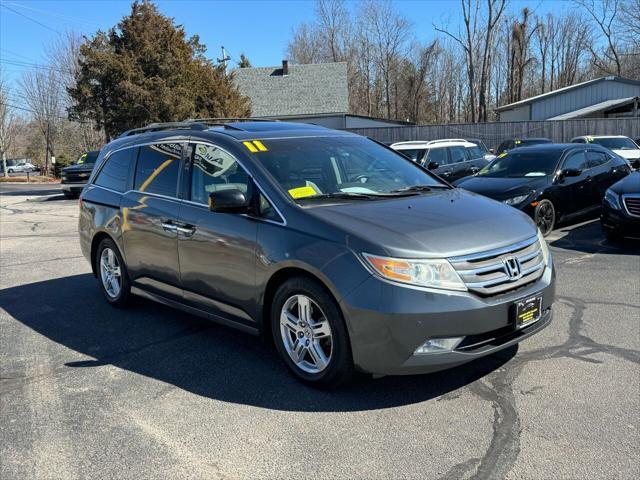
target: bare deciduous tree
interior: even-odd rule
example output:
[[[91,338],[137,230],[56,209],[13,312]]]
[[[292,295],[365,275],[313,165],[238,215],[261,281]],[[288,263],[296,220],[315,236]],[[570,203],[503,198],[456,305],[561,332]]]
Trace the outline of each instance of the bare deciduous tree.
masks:
[[[6,162],[7,158],[7,153],[11,147],[15,135],[16,119],[15,113],[9,101],[8,84],[0,71],[0,157],[2,164],[4,175],[6,178],[8,175],[8,171]]]

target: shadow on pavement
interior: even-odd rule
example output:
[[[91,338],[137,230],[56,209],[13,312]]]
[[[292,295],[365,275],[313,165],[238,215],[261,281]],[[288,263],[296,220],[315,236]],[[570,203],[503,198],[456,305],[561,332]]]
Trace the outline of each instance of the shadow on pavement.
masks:
[[[8,189],[9,185],[2,185],[0,188],[0,196],[39,196],[61,194],[60,188],[57,184],[54,188],[31,188],[26,185],[19,185],[20,189]],[[11,187],[15,187],[12,184]],[[62,195],[61,198],[65,198]]]
[[[569,225],[557,228],[552,235],[563,234],[561,238],[549,241],[551,246],[567,250],[572,250],[585,253],[595,253],[625,255],[636,255],[640,254],[640,239],[625,238],[618,241],[608,241],[601,229],[599,220],[595,220],[581,225]]]
[[[429,375],[402,377],[387,377],[375,380],[363,376],[343,389],[329,392],[317,390],[303,385],[291,375],[272,349],[259,338],[228,328],[220,326],[170,308],[140,300],[129,310],[118,310],[106,304],[93,277],[89,273],[13,287],[1,291],[0,306],[18,321],[53,341],[92,358],[87,360],[67,362],[64,366],[72,368],[96,368],[108,364],[159,380],[198,395],[223,401],[289,411],[354,411],[387,408],[429,400],[455,390],[483,377],[510,360],[518,351],[514,347],[454,369]]]

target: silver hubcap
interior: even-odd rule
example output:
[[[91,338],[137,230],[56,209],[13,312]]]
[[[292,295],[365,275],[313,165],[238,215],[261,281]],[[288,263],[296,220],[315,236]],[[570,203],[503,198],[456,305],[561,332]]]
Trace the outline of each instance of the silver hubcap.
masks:
[[[329,322],[317,303],[305,295],[296,295],[289,298],[282,307],[280,318],[280,331],[284,347],[292,361],[302,370],[308,373],[318,373],[324,370],[330,363],[332,354],[332,334]]]
[[[108,296],[115,299],[119,294],[121,289],[121,270],[116,256],[113,250],[109,248],[105,248],[101,253],[100,264],[100,271],[102,284]]]

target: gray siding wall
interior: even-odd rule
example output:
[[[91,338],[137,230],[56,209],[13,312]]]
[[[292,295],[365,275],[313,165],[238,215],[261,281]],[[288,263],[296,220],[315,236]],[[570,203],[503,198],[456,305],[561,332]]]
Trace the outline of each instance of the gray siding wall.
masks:
[[[525,121],[530,120],[530,105],[523,105],[518,107],[508,110],[500,112],[500,122],[517,121]]]
[[[591,84],[562,93],[535,101],[531,104],[532,112],[531,120],[544,120],[562,114],[590,106],[607,100],[627,98],[636,96],[640,96],[640,85],[635,85],[610,80]],[[528,118],[521,120],[528,120]]]
[[[634,139],[640,138],[640,118],[610,118],[606,119],[581,119],[558,121],[503,122],[470,124],[435,125],[381,128],[349,129],[353,132],[386,143],[414,140],[432,140],[450,138],[470,138],[483,140],[488,148],[496,148],[504,139],[523,137],[546,137],[555,142],[567,142],[576,136],[589,135],[624,135]]]

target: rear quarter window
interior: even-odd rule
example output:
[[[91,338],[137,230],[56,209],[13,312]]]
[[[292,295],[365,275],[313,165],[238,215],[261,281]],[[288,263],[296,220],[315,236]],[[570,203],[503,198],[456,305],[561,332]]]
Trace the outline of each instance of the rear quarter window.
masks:
[[[128,148],[123,150],[117,151],[110,155],[106,160],[103,166],[98,174],[94,184],[100,186],[119,192],[124,192],[127,188],[129,173],[136,149],[132,148]]]

